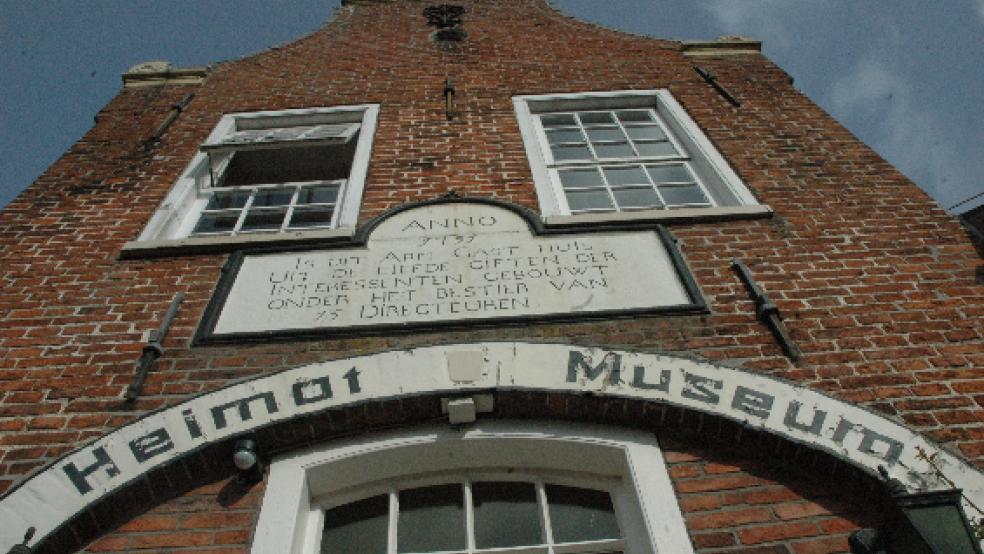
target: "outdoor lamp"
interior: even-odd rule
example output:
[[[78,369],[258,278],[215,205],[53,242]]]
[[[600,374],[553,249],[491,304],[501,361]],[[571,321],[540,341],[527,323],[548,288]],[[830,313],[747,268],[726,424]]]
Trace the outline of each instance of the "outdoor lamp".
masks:
[[[255,441],[250,439],[243,439],[236,442],[234,447],[233,456],[233,462],[239,473],[237,480],[241,483],[251,483],[256,482],[262,479],[263,471],[263,463],[257,451],[257,445]]]
[[[961,503],[962,493],[961,489],[913,493],[906,492],[903,483],[890,478],[887,482],[892,502],[892,513],[879,530],[863,529],[852,534],[849,540],[853,554],[982,554],[980,543],[963,510]],[[887,477],[887,472],[879,471]]]

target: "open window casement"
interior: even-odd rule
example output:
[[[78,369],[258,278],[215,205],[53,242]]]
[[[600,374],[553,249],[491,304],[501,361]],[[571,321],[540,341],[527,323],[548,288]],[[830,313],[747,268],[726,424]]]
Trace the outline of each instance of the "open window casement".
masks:
[[[252,129],[248,128],[233,132],[215,142],[207,142],[201,146],[201,150],[207,153],[212,153],[307,145],[339,145],[347,143],[355,136],[359,128],[359,124],[325,124],[301,126]]]
[[[166,245],[176,240],[186,243],[240,242],[323,235],[336,229],[355,228],[379,109],[378,105],[352,106],[230,114],[224,116],[205,142],[135,244],[144,248],[155,243]]]

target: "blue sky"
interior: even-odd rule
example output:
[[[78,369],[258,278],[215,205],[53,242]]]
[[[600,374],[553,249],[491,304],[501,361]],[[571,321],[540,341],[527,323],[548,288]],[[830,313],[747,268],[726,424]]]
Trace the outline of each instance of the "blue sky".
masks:
[[[553,5],[573,16],[623,30],[667,38],[708,39],[724,34],[738,34],[763,40],[765,53],[796,78],[796,85],[947,208],[984,190],[984,29],[984,0],[880,0],[552,0]],[[33,0],[0,0],[0,149],[4,171],[0,172],[0,206],[5,205],[87,131],[96,112],[120,90],[120,74],[133,64],[164,58],[177,66],[198,65],[241,57],[292,40],[315,29],[332,14],[339,0],[212,0],[152,2],[147,0]],[[955,208],[958,213],[984,202],[983,196]]]

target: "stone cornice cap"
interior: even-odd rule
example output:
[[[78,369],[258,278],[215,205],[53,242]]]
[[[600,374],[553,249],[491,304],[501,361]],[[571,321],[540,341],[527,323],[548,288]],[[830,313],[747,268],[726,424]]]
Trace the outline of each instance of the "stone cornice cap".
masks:
[[[199,66],[183,68],[173,68],[168,61],[158,60],[145,62],[132,66],[122,75],[122,79],[124,88],[170,84],[200,84],[208,73],[208,66]]]
[[[711,56],[761,53],[762,42],[751,38],[734,35],[723,35],[712,41],[681,41],[680,50],[687,56]]]

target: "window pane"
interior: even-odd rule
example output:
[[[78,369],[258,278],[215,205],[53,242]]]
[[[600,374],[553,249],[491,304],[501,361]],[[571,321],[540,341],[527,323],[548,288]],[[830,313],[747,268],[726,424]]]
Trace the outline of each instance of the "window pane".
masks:
[[[640,156],[652,157],[673,156],[677,156],[679,155],[676,150],[670,142],[665,141],[661,142],[636,142],[635,144]]]
[[[568,145],[566,146],[552,146],[551,149],[556,160],[592,159],[591,153],[586,145]]]
[[[464,549],[466,545],[462,486],[457,484],[435,486],[404,490],[399,493],[398,553],[442,551]]]
[[[609,144],[593,144],[598,157],[603,158],[628,157],[635,157],[635,154],[627,143],[613,143]]]
[[[256,191],[252,206],[256,207],[261,206],[283,206],[289,204],[295,189],[277,188],[275,189],[261,189]]]
[[[576,142],[583,142],[584,139],[579,129],[551,129],[546,132],[549,144]]]
[[[616,202],[621,209],[644,208],[661,207],[662,205],[658,196],[652,188],[634,188],[632,189],[622,189],[614,190],[613,193]]]
[[[572,114],[548,114],[540,116],[541,124],[545,127],[570,126],[576,126],[577,122]]]
[[[679,182],[686,183],[695,181],[684,165],[675,165],[647,166],[647,169],[654,182],[658,183]]]
[[[477,548],[489,548],[534,545],[544,542],[540,526],[539,510],[534,486],[529,483],[486,482],[472,484],[475,515],[475,539]]]
[[[603,186],[603,183],[597,169],[591,168],[592,169],[574,170],[563,170],[558,172],[562,185],[566,189]]]
[[[317,227],[329,226],[332,219],[333,207],[297,207],[293,211],[289,225],[290,228]]]
[[[273,210],[249,210],[240,229],[241,232],[260,231],[276,231],[280,229],[286,214],[286,209],[277,209]]]
[[[610,112],[579,112],[578,115],[583,125],[608,124],[614,124],[615,122]]]
[[[650,126],[626,127],[626,131],[629,137],[635,140],[643,139],[663,141],[668,140],[662,129],[658,126]]]
[[[607,192],[603,190],[597,191],[567,191],[566,195],[570,209],[576,211],[606,209],[612,209],[611,201]]]
[[[622,123],[643,122],[653,121],[649,110],[621,110],[616,112],[617,116]]]
[[[649,184],[650,182],[646,174],[640,166],[632,166],[628,167],[607,167],[603,169],[609,184],[613,186],[635,184]]]
[[[300,189],[297,204],[334,204],[337,198],[338,186],[317,186],[315,187],[305,187]]]
[[[625,136],[619,128],[591,128],[587,130],[587,135],[592,142],[603,141],[625,141]]]
[[[660,192],[668,205],[691,204],[705,204],[709,203],[707,199],[699,187],[694,184],[689,186],[674,186],[660,187]]]
[[[387,549],[388,503],[388,496],[381,495],[328,510],[325,513],[325,524],[322,537],[321,554],[345,554],[357,552],[368,554],[385,554]]]
[[[205,210],[231,209],[240,208],[244,207],[250,194],[250,190],[241,190],[237,191],[217,191],[211,196]]]
[[[240,211],[235,211],[237,212],[213,214],[206,213],[202,215],[195,228],[192,234],[219,233],[231,233],[234,229],[239,217]]]
[[[620,538],[620,535],[610,496],[607,492],[555,485],[545,485],[554,539],[558,543]]]

